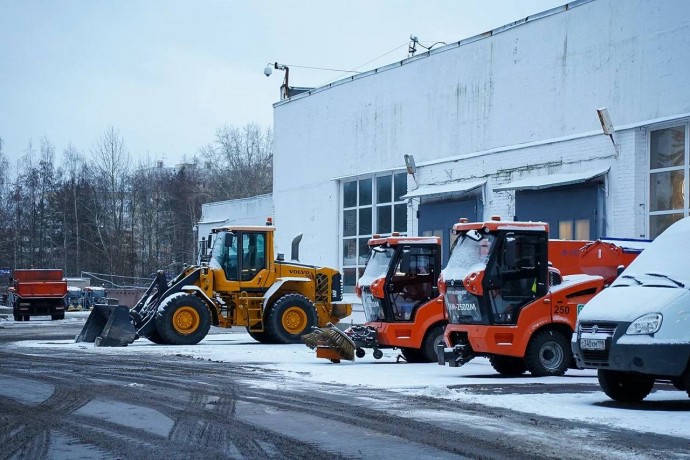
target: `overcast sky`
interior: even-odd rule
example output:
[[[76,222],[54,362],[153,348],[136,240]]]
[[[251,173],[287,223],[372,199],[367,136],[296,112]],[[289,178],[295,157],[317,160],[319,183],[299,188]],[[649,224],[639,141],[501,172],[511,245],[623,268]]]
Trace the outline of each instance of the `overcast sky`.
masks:
[[[398,0],[283,1],[73,0],[0,0],[0,131],[4,152],[13,162],[23,155],[30,140],[36,145],[46,135],[60,155],[69,142],[87,155],[95,139],[110,125],[119,130],[132,157],[150,160],[164,159],[168,165],[193,156],[201,146],[212,142],[216,129],[224,124],[242,126],[253,122],[265,126],[272,126],[272,103],[277,102],[284,73],[276,71],[267,79],[262,72],[268,61],[289,64],[291,86],[319,86],[345,74],[298,68],[304,66],[364,71],[406,58],[410,33],[427,45],[436,41],[453,42],[565,3],[566,0],[478,0],[416,1]]]

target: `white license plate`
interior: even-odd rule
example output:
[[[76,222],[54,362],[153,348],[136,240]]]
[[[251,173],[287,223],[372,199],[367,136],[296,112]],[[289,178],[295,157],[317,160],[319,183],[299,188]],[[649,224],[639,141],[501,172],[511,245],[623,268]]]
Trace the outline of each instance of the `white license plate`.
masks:
[[[582,338],[580,341],[580,348],[587,350],[605,350],[605,339],[586,339]]]

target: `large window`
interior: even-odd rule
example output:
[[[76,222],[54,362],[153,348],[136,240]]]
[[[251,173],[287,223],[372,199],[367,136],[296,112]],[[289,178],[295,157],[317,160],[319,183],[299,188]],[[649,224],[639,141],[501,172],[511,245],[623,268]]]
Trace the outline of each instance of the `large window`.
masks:
[[[342,258],[345,292],[354,292],[354,287],[358,278],[362,274],[368,253],[368,240],[375,234],[387,236],[394,232],[407,234],[407,203],[400,198],[407,192],[407,173],[389,173],[384,175],[371,176],[342,183],[342,243]]]
[[[649,134],[649,161],[650,169],[649,192],[649,237],[654,238],[660,234],[673,223],[688,215],[689,158],[688,149],[688,123],[681,125],[660,129],[651,130]]]

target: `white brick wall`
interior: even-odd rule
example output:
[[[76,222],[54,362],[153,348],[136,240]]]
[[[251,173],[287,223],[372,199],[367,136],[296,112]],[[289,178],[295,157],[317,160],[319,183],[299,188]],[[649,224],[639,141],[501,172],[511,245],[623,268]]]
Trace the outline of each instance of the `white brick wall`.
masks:
[[[690,110],[690,53],[686,52],[690,37],[690,2],[683,0],[594,0],[473,41],[449,46],[313,92],[275,105],[274,201],[279,245],[288,246],[295,233],[304,232],[302,253],[305,261],[340,267],[339,178],[403,167],[403,154],[413,154],[419,167],[417,177],[420,184],[432,184],[472,178],[486,178],[484,214],[511,217],[516,210],[512,192],[493,192],[493,187],[534,174],[584,171],[609,167],[606,207],[607,235],[623,237],[645,236],[647,171],[645,130],[634,127],[651,120],[686,116]],[[607,106],[616,127],[617,150],[601,131],[595,109]],[[415,212],[410,213],[409,229],[416,234]]]

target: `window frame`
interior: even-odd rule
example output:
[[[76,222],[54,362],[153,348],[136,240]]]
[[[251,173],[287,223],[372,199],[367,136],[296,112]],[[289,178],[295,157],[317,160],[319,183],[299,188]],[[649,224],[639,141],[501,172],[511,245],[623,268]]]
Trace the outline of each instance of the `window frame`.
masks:
[[[402,168],[388,171],[362,175],[345,179],[341,179],[340,184],[341,197],[339,203],[339,214],[341,222],[339,229],[339,258],[344,280],[346,279],[345,270],[355,269],[355,283],[363,273],[368,254],[363,254],[361,242],[362,238],[367,242],[373,235],[388,236],[397,231],[402,237],[409,233],[409,214],[408,203],[406,199],[395,200],[396,182],[396,176],[400,176],[405,182],[405,194],[407,190],[407,173]],[[390,178],[390,200],[379,203],[378,190],[378,180],[382,177]],[[388,207],[390,211],[390,232],[378,232],[379,221],[378,216],[379,209]],[[357,194],[355,206],[345,207],[345,185],[352,182],[357,182],[356,192]],[[369,204],[360,205],[360,181],[371,180],[371,197]],[[366,209],[371,210],[371,233],[360,233],[360,211]],[[355,219],[354,226],[356,232],[352,235],[345,236],[345,211],[354,211]],[[395,230],[396,216],[396,205],[405,205],[405,229]],[[345,256],[345,247],[346,241],[355,241],[354,263],[346,263]],[[354,285],[345,284],[345,293],[354,293]]]
[[[653,238],[651,221],[654,216],[675,215],[681,215],[681,219],[690,215],[690,119],[672,121],[647,127],[646,134],[646,181],[645,196],[646,208],[645,233],[648,238]],[[684,127],[684,160],[683,165],[658,168],[652,168],[651,152],[652,142],[652,132],[659,131],[677,127]],[[653,174],[668,172],[673,172],[682,170],[684,179],[683,196],[683,205],[682,209],[675,209],[651,211],[652,203],[651,197],[652,179]]]

